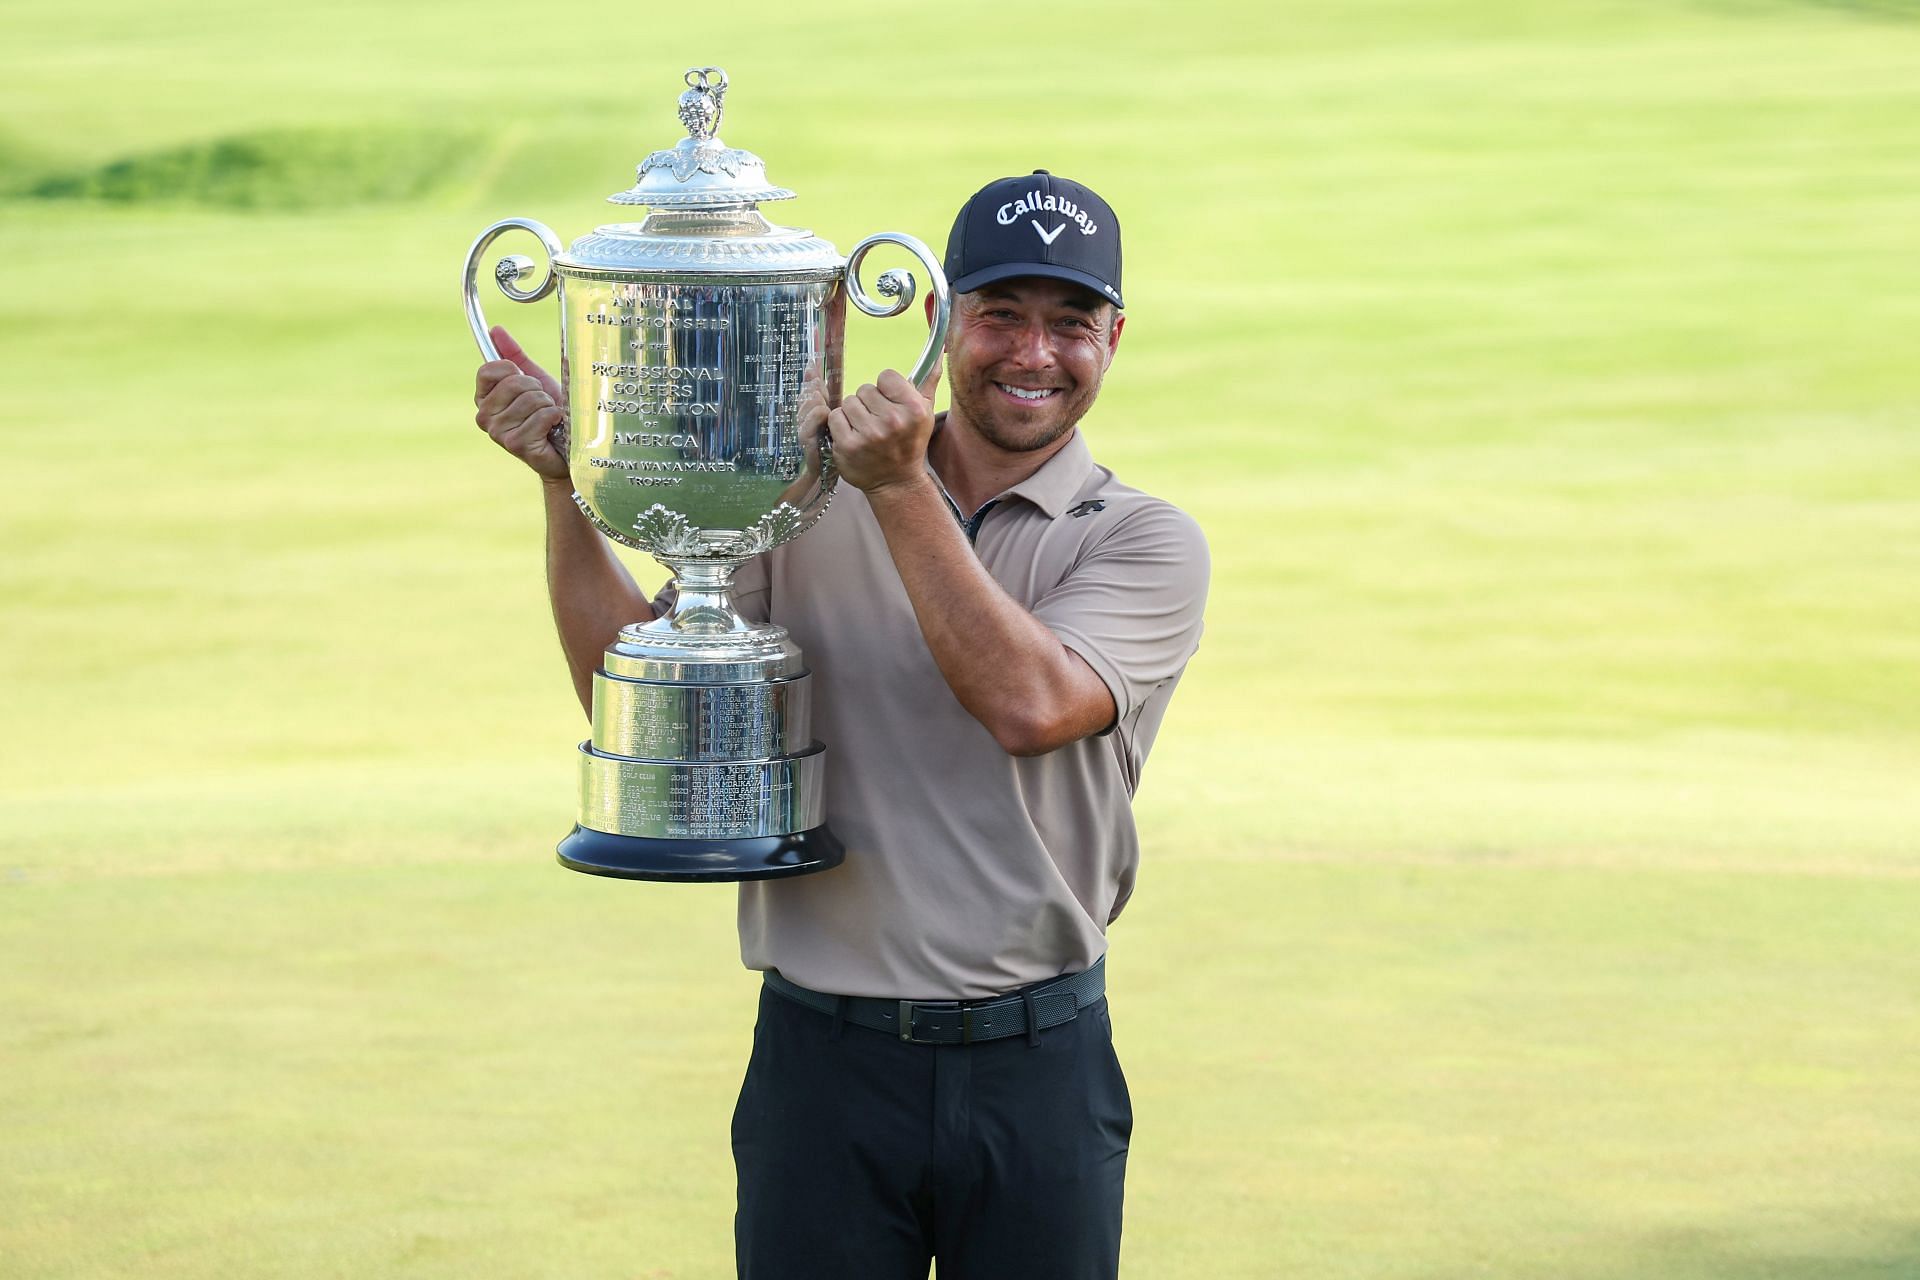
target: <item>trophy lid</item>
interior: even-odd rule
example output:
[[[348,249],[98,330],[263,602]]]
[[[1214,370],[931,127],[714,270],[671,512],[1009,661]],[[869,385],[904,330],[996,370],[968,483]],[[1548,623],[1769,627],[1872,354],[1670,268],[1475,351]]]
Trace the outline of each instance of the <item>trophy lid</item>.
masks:
[[[716,67],[692,68],[685,73],[686,91],[679,96],[678,113],[689,134],[671,149],[652,152],[637,168],[637,182],[632,188],[609,196],[611,203],[684,210],[721,210],[750,208],[762,202],[794,198],[794,191],[768,184],[764,162],[749,151],[727,147],[717,135],[728,80],[724,70]]]
[[[837,274],[845,263],[832,244],[807,230],[773,225],[755,207],[762,201],[792,199],[794,192],[767,184],[763,161],[751,153],[727,147],[715,134],[728,79],[721,68],[706,67],[687,70],[678,109],[689,135],[671,149],[653,152],[639,167],[636,186],[608,197],[613,204],[651,206],[644,221],[607,224],[576,240],[554,263],[570,272],[684,276],[688,274],[736,277],[776,274],[783,278],[824,278]]]

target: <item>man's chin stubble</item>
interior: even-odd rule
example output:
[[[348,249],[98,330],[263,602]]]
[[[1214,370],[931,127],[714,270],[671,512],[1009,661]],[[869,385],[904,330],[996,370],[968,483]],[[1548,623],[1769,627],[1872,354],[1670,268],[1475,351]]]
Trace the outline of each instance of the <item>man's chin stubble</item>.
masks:
[[[1020,453],[1040,451],[1057,442],[1072,430],[1072,423],[1059,430],[1048,434],[1043,437],[1024,440],[1016,440],[1003,437],[989,437],[993,444],[1005,451]]]
[[[1056,429],[1039,436],[1013,436],[1000,429],[992,414],[967,412],[977,407],[963,402],[959,407],[974,427],[975,433],[997,448],[1010,453],[1034,452],[1049,447],[1071,432],[1079,420],[1079,415],[1065,422]]]

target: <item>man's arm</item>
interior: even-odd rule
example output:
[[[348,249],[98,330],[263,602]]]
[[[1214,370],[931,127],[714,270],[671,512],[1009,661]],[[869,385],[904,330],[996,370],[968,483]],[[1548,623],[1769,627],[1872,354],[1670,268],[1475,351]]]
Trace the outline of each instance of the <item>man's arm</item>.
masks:
[[[1112,693],[1088,663],[1001,588],[978,559],[925,468],[925,450],[932,423],[931,405],[901,374],[891,371],[846,400],[830,419],[836,457],[843,477],[867,494],[932,655],[954,695],[1011,755],[1040,755],[1108,728],[1118,714]]]
[[[491,333],[504,359],[482,365],[476,375],[476,422],[493,440],[539,475],[546,517],[546,570],[552,611],[573,684],[584,709],[591,715],[592,679],[604,652],[624,625],[653,618],[652,606],[605,539],[574,503],[564,444],[565,411],[560,405],[563,389],[498,325]]]
[[[542,489],[546,512],[546,572],[552,613],[576,693],[589,717],[592,709],[592,679],[606,651],[623,627],[655,617],[651,602],[612,551],[612,545],[574,504],[571,481],[542,480]]]
[[[1102,731],[1114,722],[1118,710],[1107,686],[1080,655],[1064,645],[1053,632],[1009,596],[983,567],[929,476],[875,488],[868,495],[926,641],[948,685],[968,712],[983,724],[1006,751],[1017,756],[1038,756]]]

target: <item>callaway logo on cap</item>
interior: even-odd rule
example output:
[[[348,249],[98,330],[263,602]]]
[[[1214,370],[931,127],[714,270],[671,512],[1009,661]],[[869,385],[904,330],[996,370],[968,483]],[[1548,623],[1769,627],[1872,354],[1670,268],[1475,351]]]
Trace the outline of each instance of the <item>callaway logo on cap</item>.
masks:
[[[949,238],[944,267],[954,292],[968,292],[989,284],[1020,276],[1043,276],[1079,283],[1122,307],[1120,229],[1110,206],[1088,187],[1037,169],[1031,176],[995,180],[971,197],[961,209]]]

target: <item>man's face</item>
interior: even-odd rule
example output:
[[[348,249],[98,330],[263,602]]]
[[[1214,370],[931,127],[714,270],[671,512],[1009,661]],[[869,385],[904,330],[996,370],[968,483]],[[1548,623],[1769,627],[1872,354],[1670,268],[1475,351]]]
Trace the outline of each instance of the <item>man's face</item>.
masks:
[[[987,442],[1013,453],[1042,449],[1063,437],[1092,406],[1117,345],[1125,318],[1089,288],[1045,277],[1019,277],[956,296],[947,343],[947,365],[953,408]]]

